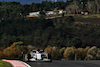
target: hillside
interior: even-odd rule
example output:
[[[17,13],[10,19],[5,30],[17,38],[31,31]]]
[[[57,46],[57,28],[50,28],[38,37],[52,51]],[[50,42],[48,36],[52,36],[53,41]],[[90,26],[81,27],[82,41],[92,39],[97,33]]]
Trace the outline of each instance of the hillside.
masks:
[[[99,18],[100,18],[99,10],[95,10],[97,9],[100,9],[99,7],[93,4],[94,3],[100,5],[99,1],[98,3],[93,0],[94,1],[83,1],[83,5],[82,6],[81,1],[73,1],[63,2],[59,2],[51,3],[53,2],[43,1],[42,3],[24,4],[26,5],[21,4],[18,2],[0,2],[1,3],[0,6],[0,46],[4,46],[8,47],[15,42],[21,41],[24,42],[24,45],[32,45],[38,47],[44,48],[48,46],[48,45],[53,46],[61,47],[74,46],[77,48],[79,47],[83,47],[97,45],[95,46],[100,47],[99,42],[100,44],[100,33],[99,28],[100,30],[99,22],[100,22]],[[62,9],[66,11],[68,13],[64,15],[69,15],[69,16],[59,18],[49,19],[45,19],[45,11],[49,11],[51,10],[55,12],[57,12],[58,9]],[[26,17],[30,12],[34,12],[32,11],[39,11],[44,12],[44,15],[41,14],[40,17],[36,18],[26,18]],[[89,13],[86,15],[81,15],[82,10],[84,14],[86,10]],[[88,4],[89,5],[87,6],[85,6],[84,4]],[[75,16],[70,16],[71,15],[70,14],[74,15]],[[95,7],[95,9],[93,8],[92,7],[93,6]],[[92,4],[92,6],[89,6],[91,4]],[[90,9],[88,8],[90,7],[92,8]],[[77,8],[77,9],[74,8],[78,7]]]
[[[97,45],[95,46],[100,47],[99,42],[100,44],[100,35],[99,37],[100,32],[99,29],[100,27],[97,23],[97,25],[92,22],[88,24],[83,24],[85,23],[83,22],[80,23],[84,23],[82,24],[79,23],[80,19],[79,20],[69,16],[69,17],[60,18],[56,18],[51,20],[47,20],[42,18],[32,18],[22,19],[18,19],[14,20],[8,19],[5,20],[0,23],[0,45],[3,46],[3,45],[10,46],[13,42],[22,41],[25,43],[23,44],[29,45],[29,44],[39,47],[47,47],[48,45],[52,46],[63,47],[72,46],[79,47],[83,47]],[[92,20],[96,20],[95,18],[91,18]],[[87,21],[86,19],[83,18],[84,22],[85,20]],[[78,24],[75,23],[78,22]],[[98,19],[97,21],[99,21]]]

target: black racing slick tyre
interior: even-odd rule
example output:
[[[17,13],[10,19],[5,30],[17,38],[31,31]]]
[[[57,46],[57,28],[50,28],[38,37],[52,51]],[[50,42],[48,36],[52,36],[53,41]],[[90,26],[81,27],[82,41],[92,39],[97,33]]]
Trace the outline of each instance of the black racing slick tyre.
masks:
[[[50,62],[52,62],[52,59],[51,54],[48,54],[48,59],[50,59],[49,63]]]
[[[25,54],[23,60],[23,61],[27,62],[28,60],[28,56],[29,55]]]
[[[24,57],[23,61],[27,62],[27,60],[28,62],[31,57],[31,55],[29,54],[25,54]]]

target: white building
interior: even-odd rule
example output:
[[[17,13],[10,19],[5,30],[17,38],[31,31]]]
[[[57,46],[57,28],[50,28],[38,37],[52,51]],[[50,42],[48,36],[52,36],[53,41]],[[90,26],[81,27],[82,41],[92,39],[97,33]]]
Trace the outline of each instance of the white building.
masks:
[[[34,12],[28,13],[30,14],[26,16],[29,17],[39,17],[40,12],[38,11],[39,12]]]
[[[67,12],[63,10],[58,10],[58,14],[62,14]]]
[[[54,11],[48,11],[47,10],[46,15],[50,15],[54,14]]]
[[[63,12],[63,10],[58,10],[58,14],[62,14]]]
[[[62,10],[57,10],[57,12],[56,13],[53,11],[46,11],[45,14],[48,15],[52,15],[58,13],[56,14],[62,14],[67,12]],[[37,12],[33,12],[29,13],[30,14],[26,16],[28,17],[39,17],[40,13],[39,11]]]
[[[32,12],[28,14],[30,15],[39,15],[39,11],[37,12]]]

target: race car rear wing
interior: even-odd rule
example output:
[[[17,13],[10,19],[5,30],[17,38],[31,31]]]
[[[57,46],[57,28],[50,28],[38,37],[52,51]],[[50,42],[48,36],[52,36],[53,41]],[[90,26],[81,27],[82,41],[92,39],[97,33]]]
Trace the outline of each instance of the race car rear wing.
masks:
[[[30,50],[34,53],[36,53],[38,50]],[[39,52],[42,53],[45,51],[43,50],[39,50]]]

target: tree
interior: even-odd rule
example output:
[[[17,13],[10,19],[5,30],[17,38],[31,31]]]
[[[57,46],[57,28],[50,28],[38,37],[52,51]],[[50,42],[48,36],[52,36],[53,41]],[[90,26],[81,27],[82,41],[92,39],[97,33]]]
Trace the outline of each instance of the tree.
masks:
[[[75,51],[75,53],[78,61],[79,60],[84,60],[86,56],[85,53],[85,49],[81,48],[77,48]]]
[[[5,56],[5,58],[11,59],[11,52],[9,52],[13,50],[9,47],[7,47],[3,52]]]
[[[100,48],[97,52],[97,55],[96,53],[97,60],[100,60]]]
[[[34,4],[36,3],[32,3],[31,6],[31,12],[34,11],[41,11],[41,10],[40,7],[41,9],[41,4],[39,3]]]
[[[75,14],[78,14],[79,4],[80,3],[76,0],[74,0],[74,4],[75,10]]]
[[[27,52],[27,48],[23,46],[22,47],[23,42],[14,42],[11,46],[6,48],[3,52],[5,56],[6,59],[22,59],[22,54]]]
[[[65,17],[62,21],[62,23],[64,23],[70,25],[74,22],[74,20],[73,16],[67,16],[69,17]]]
[[[66,6],[66,9],[67,13],[75,14],[78,13],[79,5],[79,1],[74,0],[70,5]]]
[[[86,59],[89,60],[96,60],[96,55],[98,51],[97,47],[95,46],[92,47],[88,50]]]
[[[79,37],[73,37],[75,38],[71,38],[73,39],[68,42],[68,46],[72,46],[77,47],[75,48],[81,47],[82,41]]]
[[[55,15],[58,15],[58,10],[57,12],[58,8],[57,6],[54,10],[53,10]]]
[[[53,6],[52,2],[44,1],[42,1],[41,6],[41,8],[40,6],[41,10],[49,11],[53,9],[52,4]],[[48,8],[49,8],[49,9],[48,10]]]
[[[34,46],[30,45],[27,46],[28,52],[31,52],[29,51],[34,50],[39,49]]]
[[[52,47],[47,47],[46,49],[45,47],[45,52],[46,52],[50,54],[52,53]]]
[[[99,0],[95,0],[96,8],[96,13],[100,13],[99,9],[100,11],[100,9],[99,5],[100,7],[100,1]]]
[[[46,53],[51,54],[52,58],[53,59],[57,59],[55,60],[61,59],[61,53],[58,51],[60,50],[55,47],[50,47],[49,45],[46,49],[45,47],[45,52],[48,52]]]
[[[1,39],[1,44],[2,44],[2,46],[5,45],[6,47],[10,46],[10,44],[12,44],[12,39],[15,40],[15,38],[14,39],[12,37],[8,35],[8,36],[6,34],[4,34],[1,36],[2,39]],[[12,39],[11,38],[12,38]]]
[[[62,58],[65,56],[63,56],[65,49],[65,47],[64,47],[60,49],[60,52],[62,56]]]
[[[45,18],[45,15],[46,17],[45,11],[40,11],[40,16],[41,18]]]
[[[23,5],[21,10],[22,10],[23,15],[26,16],[30,11],[31,13],[31,9],[30,5],[26,4],[24,5]]]
[[[3,51],[0,51],[0,59],[3,59],[4,58],[4,54]]]
[[[75,47],[67,47],[64,52],[64,58],[68,59],[69,60],[73,60],[75,57]]]
[[[87,4],[87,10],[91,12],[91,13],[95,13],[96,12],[95,8],[96,10],[95,6],[95,2],[93,1],[88,1]]]

